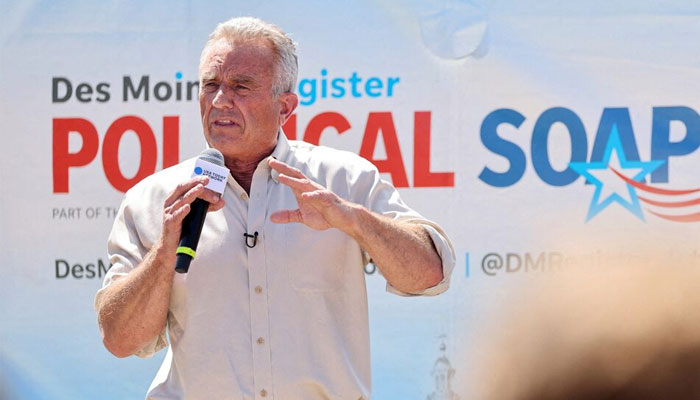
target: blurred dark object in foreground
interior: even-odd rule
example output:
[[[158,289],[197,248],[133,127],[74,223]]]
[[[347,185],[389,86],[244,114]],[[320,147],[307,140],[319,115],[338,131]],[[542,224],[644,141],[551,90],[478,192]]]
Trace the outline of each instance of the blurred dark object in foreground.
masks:
[[[487,335],[488,339],[483,349],[485,357],[478,366],[481,375],[476,379],[478,400],[571,400],[606,399],[629,400],[664,399],[700,399],[700,266],[648,265],[609,265],[587,270],[568,271],[550,274],[516,296],[525,296],[509,303],[520,306],[505,319],[499,319]]]

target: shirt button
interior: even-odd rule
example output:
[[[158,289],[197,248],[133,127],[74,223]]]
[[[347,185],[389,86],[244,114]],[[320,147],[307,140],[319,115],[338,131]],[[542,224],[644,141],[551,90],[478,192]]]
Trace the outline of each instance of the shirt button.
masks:
[[[254,290],[256,294],[258,294],[262,293],[262,287],[258,285],[259,286],[256,286]]]
[[[263,388],[260,392],[260,396],[262,397],[266,397],[267,395],[267,391],[264,389]]]
[[[265,342],[264,338],[260,337],[257,339],[257,343],[260,345],[263,345]]]
[[[242,200],[246,200],[248,196],[247,195],[245,192],[243,193],[241,193],[240,197]]]

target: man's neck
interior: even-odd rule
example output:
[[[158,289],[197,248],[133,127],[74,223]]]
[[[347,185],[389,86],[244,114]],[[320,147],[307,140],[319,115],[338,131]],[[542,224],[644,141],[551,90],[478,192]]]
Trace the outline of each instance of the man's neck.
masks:
[[[235,159],[227,159],[225,162],[226,167],[230,170],[232,176],[245,191],[246,193],[250,194],[250,189],[254,173],[259,163],[273,152],[271,151],[261,156],[254,158],[245,160]]]

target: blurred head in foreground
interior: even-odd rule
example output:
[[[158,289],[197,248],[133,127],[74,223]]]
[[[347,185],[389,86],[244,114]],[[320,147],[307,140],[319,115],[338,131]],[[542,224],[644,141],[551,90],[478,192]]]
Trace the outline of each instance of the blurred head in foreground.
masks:
[[[526,291],[518,294],[526,297],[510,302],[522,306],[504,320],[500,320],[488,334],[489,340],[484,349],[485,358],[478,365],[479,375],[476,380],[478,400],[572,400],[595,399],[639,400],[652,399],[700,399],[700,266],[682,267],[642,261],[633,265],[607,265],[591,269],[549,273]]]

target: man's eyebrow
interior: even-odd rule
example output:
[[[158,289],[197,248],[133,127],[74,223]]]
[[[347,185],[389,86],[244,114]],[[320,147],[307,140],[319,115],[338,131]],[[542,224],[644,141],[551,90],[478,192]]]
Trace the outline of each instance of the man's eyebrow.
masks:
[[[253,76],[242,74],[236,74],[234,75],[230,75],[225,77],[225,81],[230,84],[241,84],[246,85],[252,87],[259,87],[260,85],[257,80]],[[220,81],[220,76],[217,70],[209,70],[202,73],[200,80],[204,83],[212,81]]]
[[[237,75],[226,76],[226,80],[230,82],[232,82],[244,84],[254,84],[257,80],[251,76],[242,74],[235,74]]]

